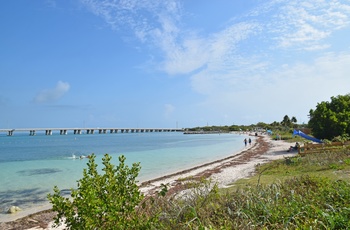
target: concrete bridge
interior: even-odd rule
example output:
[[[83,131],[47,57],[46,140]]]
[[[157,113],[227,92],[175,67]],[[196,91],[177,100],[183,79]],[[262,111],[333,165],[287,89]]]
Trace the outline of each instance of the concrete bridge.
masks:
[[[115,133],[137,133],[160,132],[184,132],[184,130],[183,129],[173,128],[21,128],[19,129],[0,129],[0,133],[3,132],[7,133],[7,136],[13,136],[15,132],[25,132],[29,133],[30,136],[34,136],[38,133],[42,133],[46,135],[52,135],[54,131],[55,132],[59,133],[61,135],[66,135],[69,133],[78,135],[81,134],[92,134],[96,133],[100,134]]]

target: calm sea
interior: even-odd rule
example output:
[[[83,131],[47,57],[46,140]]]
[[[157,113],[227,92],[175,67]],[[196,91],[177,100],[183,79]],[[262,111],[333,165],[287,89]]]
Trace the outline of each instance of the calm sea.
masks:
[[[6,216],[6,212],[10,206],[14,205],[29,210],[47,204],[46,194],[52,193],[54,185],[58,185],[59,189],[64,190],[76,187],[76,181],[82,177],[82,172],[87,166],[88,159],[79,159],[80,156],[93,153],[97,156],[96,161],[100,169],[102,156],[107,153],[111,155],[113,164],[118,165],[118,156],[124,155],[129,165],[135,162],[140,162],[142,168],[138,178],[140,182],[183,170],[198,165],[229,156],[238,152],[244,148],[243,139],[246,137],[235,134],[220,134],[186,135],[174,132],[163,132],[161,133],[126,133],[104,134],[59,135],[55,133],[50,136],[39,134],[32,136],[22,133],[17,133],[13,136],[0,135],[0,221]]]

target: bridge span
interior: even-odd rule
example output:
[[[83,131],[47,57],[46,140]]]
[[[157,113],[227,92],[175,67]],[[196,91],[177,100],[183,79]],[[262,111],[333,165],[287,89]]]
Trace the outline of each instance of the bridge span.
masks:
[[[77,135],[84,134],[92,134],[96,133],[100,134],[115,133],[137,133],[160,132],[184,132],[184,130],[183,129],[175,128],[21,128],[19,129],[0,129],[0,133],[3,132],[7,133],[7,136],[13,136],[15,132],[28,132],[30,136],[34,136],[38,133],[42,133],[46,135],[52,135],[54,131],[61,135],[67,135],[68,133]]]

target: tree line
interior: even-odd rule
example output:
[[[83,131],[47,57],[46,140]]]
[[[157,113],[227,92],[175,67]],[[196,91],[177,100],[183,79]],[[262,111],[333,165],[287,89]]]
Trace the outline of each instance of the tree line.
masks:
[[[269,123],[259,122],[256,124],[247,125],[215,126],[209,126],[189,128],[186,130],[195,131],[218,131],[222,132],[243,131],[262,129],[267,130],[273,130],[279,132],[293,132],[293,129],[305,129],[309,130],[313,136],[319,139],[324,139],[331,140],[337,137],[341,137],[347,139],[350,137],[350,93],[345,95],[340,95],[331,97],[331,101],[323,101],[317,104],[315,109],[310,109],[309,114],[309,120],[307,124],[298,124],[296,116],[291,116],[285,115],[280,122],[276,121]]]

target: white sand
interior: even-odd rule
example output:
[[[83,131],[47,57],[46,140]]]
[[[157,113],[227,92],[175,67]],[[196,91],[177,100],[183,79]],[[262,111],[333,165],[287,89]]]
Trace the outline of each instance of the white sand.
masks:
[[[240,164],[229,167],[222,168],[219,172],[212,174],[210,178],[211,178],[213,182],[217,182],[219,187],[227,187],[232,183],[239,179],[244,178],[251,176],[255,169],[255,165],[265,163],[269,161],[275,160],[280,158],[293,156],[297,154],[297,152],[287,152],[291,144],[283,141],[276,141],[272,140],[267,136],[263,136],[264,140],[269,143],[270,149],[264,154],[251,159],[247,162],[240,163]],[[153,181],[146,186],[141,187],[141,191],[146,194],[151,192],[160,188],[161,184],[165,184],[171,186],[175,184],[178,179],[187,177],[194,176],[207,170],[211,170],[236,160],[240,156],[236,156],[219,162],[208,164],[204,166],[198,167],[185,173],[181,173],[161,179]],[[53,230],[64,229],[64,226],[60,226],[59,228],[52,228],[52,223],[50,223],[46,230]],[[36,228],[32,228],[29,230],[44,230],[43,228],[37,227]],[[250,149],[258,148],[260,146],[254,145]]]
[[[269,143],[270,149],[265,153],[256,158],[251,159],[247,162],[242,163],[231,167],[222,168],[220,172],[214,173],[210,178],[212,181],[218,183],[218,187],[226,187],[239,179],[245,178],[250,176],[255,170],[255,165],[264,163],[285,157],[295,156],[298,152],[286,152],[292,144],[287,142],[281,141],[277,141],[271,140],[269,136],[264,136],[264,140]],[[237,156],[217,163],[213,163],[208,165],[197,168],[186,173],[182,173],[178,175],[171,176],[171,177],[155,181],[146,187],[142,187],[141,190],[142,192],[146,193],[152,190],[159,188],[162,184],[171,185],[175,184],[178,179],[194,176],[205,171],[215,169],[215,168],[226,164],[236,160],[240,156]],[[253,145],[251,149],[257,148],[260,146]]]
[[[255,170],[255,166],[258,164],[262,164],[270,161],[287,157],[295,156],[298,152],[286,152],[292,144],[287,142],[281,141],[273,141],[269,138],[265,137],[265,139],[269,142],[270,148],[266,153],[243,164],[237,165],[234,167],[229,167],[225,168],[219,173],[212,175],[213,181],[217,182],[220,187],[226,187],[239,179],[246,178],[252,175]]]

